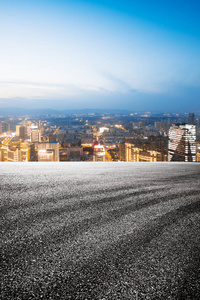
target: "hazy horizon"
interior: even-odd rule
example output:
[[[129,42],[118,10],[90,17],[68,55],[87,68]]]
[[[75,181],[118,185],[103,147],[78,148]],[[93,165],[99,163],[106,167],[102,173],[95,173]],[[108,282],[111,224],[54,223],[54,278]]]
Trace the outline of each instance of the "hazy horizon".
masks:
[[[5,107],[1,108],[0,106],[0,116],[12,115],[35,114],[33,115],[44,114],[57,114],[55,113],[62,114],[93,114],[91,113],[98,114],[131,114],[133,113],[137,115],[149,113],[151,117],[151,115],[157,115],[167,114],[171,115],[176,114],[183,115],[191,113],[191,112],[195,114],[195,116],[199,116],[200,112],[200,110],[193,110],[189,109],[184,111],[184,110],[177,111],[175,110],[162,111],[156,110],[144,110],[146,109],[140,110],[123,109],[115,108],[107,108],[109,109],[101,108],[87,108],[89,107],[83,108],[76,108],[62,109],[45,107],[37,108],[33,108],[11,107]]]

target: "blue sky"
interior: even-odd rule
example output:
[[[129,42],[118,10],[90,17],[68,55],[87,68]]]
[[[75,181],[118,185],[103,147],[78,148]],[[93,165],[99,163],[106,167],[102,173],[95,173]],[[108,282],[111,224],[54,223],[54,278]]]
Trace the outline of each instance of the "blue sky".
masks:
[[[126,1],[66,1],[60,0],[20,1],[0,0],[0,107],[17,107],[70,109],[75,108],[123,108],[132,110],[171,111],[191,111],[200,110],[200,22],[199,17],[200,1],[161,1],[154,0]]]

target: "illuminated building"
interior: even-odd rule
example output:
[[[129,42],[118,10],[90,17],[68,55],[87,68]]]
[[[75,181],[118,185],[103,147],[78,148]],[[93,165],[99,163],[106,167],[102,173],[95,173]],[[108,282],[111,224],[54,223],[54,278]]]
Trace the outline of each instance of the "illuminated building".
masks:
[[[21,145],[23,146],[17,147],[13,146],[3,145],[2,146],[0,149],[1,155],[1,161],[8,162],[25,162],[29,161],[33,159],[34,151],[34,147],[33,143],[32,145],[25,143]]]
[[[178,161],[195,162],[196,160],[196,125],[188,124],[184,123],[186,124],[174,124],[170,127],[169,131],[168,140],[168,161]]]
[[[3,144],[0,150],[1,150],[1,161],[7,161],[8,151],[8,146],[4,145]]]
[[[30,153],[29,149],[20,149],[20,161],[22,162],[26,162],[30,160],[30,154],[28,153]]]
[[[16,136],[20,136],[20,129],[21,125],[16,125]]]
[[[162,153],[157,151],[151,150],[144,151],[143,149],[134,146],[136,145],[129,143],[122,143],[121,145],[120,143],[119,154],[119,159],[120,161],[133,162],[152,162],[163,161],[167,161],[167,156],[162,154]]]
[[[61,148],[63,149],[59,149],[59,157],[60,161],[68,161],[69,159],[67,148]]]
[[[93,161],[100,161],[105,162],[105,147],[104,145],[96,144],[95,144],[93,148]]]
[[[46,161],[52,162],[59,161],[59,143],[57,142],[53,143],[55,142],[50,143],[46,142],[48,143],[39,143],[38,146],[38,161],[41,162],[48,162]]]
[[[20,161],[23,162],[28,161],[32,161],[34,160],[35,152],[35,148],[34,144],[22,143],[20,143]]]
[[[92,147],[93,145],[93,138],[81,138],[81,143],[82,147]]]
[[[200,141],[197,141],[196,144],[196,161],[199,162],[200,162]]]
[[[99,133],[102,134],[105,132],[109,132],[109,128],[105,127],[100,127],[99,129]]]
[[[26,127],[22,125],[16,125],[16,133],[15,131],[16,136],[21,138],[25,138],[26,134]]]
[[[30,135],[31,137],[31,142],[35,143],[40,142],[41,142],[41,131],[37,129],[36,130],[32,130]]]
[[[166,161],[165,157],[163,157],[162,153],[152,150],[147,150],[149,151],[141,151],[139,155],[139,161],[141,162],[145,162],[145,161],[149,162]]]
[[[19,160],[19,149],[15,147],[11,146],[12,147],[8,148],[7,153],[7,161],[10,162],[8,161],[13,162],[18,162]]]
[[[1,150],[1,154],[2,158],[1,156],[2,161],[7,162],[18,162],[19,160],[19,149],[16,147],[10,146],[12,147],[6,146],[2,146]]]

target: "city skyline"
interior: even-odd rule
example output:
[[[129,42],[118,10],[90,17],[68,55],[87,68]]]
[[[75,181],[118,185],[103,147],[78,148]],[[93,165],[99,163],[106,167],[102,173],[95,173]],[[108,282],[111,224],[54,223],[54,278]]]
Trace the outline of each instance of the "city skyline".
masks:
[[[40,162],[47,161],[51,162],[56,161],[64,161],[111,162],[115,161],[138,162],[181,161],[200,161],[200,113],[196,114],[192,113],[187,114],[165,113],[161,114],[148,112],[144,113],[107,113],[103,112],[93,113],[85,113],[66,114],[46,114],[23,116],[24,115],[0,116],[0,162],[25,162],[36,161]]]
[[[82,109],[87,108],[139,110],[144,111],[199,111],[200,45],[200,23],[198,16],[200,5],[197,1],[179,1],[166,3],[162,1],[96,1],[74,1],[70,3],[66,1],[40,1],[28,2],[23,0],[18,2],[12,1],[1,1],[0,18],[0,24],[3,29],[0,39],[3,46],[0,50],[1,63],[0,78],[0,108],[11,107],[65,109]]]

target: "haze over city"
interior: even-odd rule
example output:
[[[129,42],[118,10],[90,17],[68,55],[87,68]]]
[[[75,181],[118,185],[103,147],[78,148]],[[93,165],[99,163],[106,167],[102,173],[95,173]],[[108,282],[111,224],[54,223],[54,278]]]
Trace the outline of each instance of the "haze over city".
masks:
[[[199,13],[200,5],[199,1],[153,1],[149,0],[135,1],[54,1],[12,1],[0,1],[0,26],[2,30],[0,38],[1,45],[0,52],[0,108],[26,108],[79,109],[85,108],[96,109],[119,109],[153,111],[198,111],[200,84],[200,26]]]

